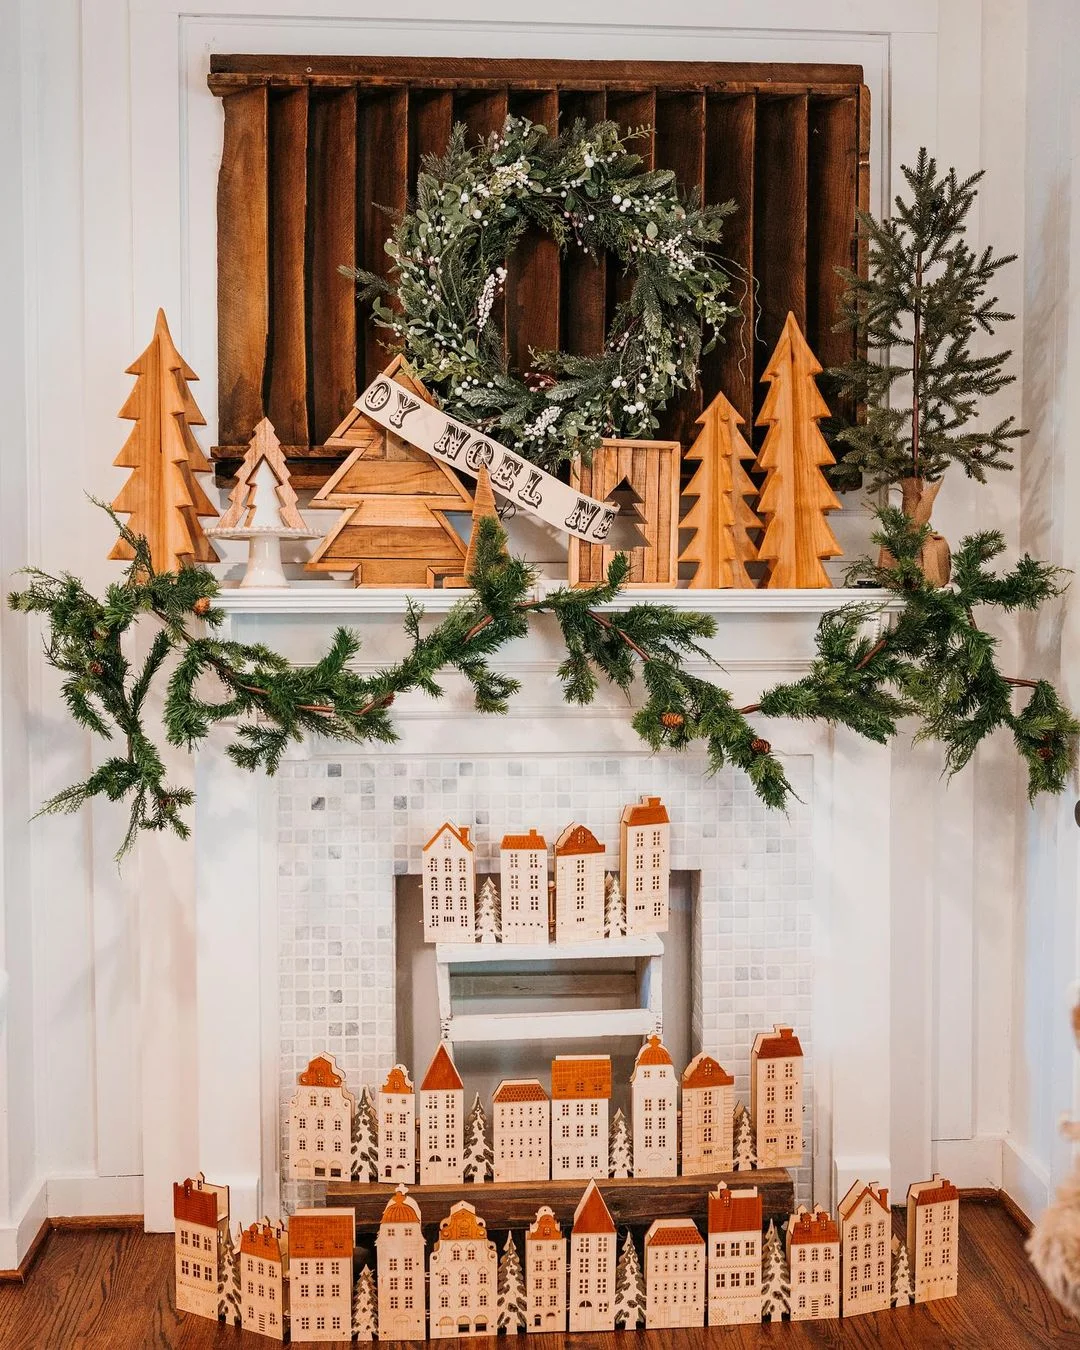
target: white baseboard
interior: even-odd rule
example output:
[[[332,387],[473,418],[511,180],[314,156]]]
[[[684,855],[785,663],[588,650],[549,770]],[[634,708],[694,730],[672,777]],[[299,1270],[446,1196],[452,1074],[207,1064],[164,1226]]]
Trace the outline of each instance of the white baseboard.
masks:
[[[1003,1139],[999,1136],[976,1136],[968,1139],[932,1141],[931,1154],[933,1169],[951,1180],[953,1184],[962,1189],[1002,1188],[1003,1182]]]
[[[1052,1200],[1049,1169],[1023,1146],[1011,1139],[1003,1140],[1003,1178],[1001,1187],[1028,1218],[1034,1223]]]
[[[12,1222],[6,1226],[0,1226],[0,1269],[7,1271],[16,1271],[21,1264],[47,1217],[47,1187],[45,1182],[37,1182],[32,1188],[21,1204],[13,1210]]]
[[[143,1214],[143,1177],[139,1175],[125,1176],[79,1176],[50,1178],[47,1183],[47,1213],[50,1218],[73,1218],[77,1217]]]

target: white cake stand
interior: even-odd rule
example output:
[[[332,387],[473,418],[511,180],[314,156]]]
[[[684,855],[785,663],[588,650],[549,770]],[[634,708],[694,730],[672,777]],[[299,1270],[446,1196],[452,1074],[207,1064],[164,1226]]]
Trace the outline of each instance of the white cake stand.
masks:
[[[207,537],[229,540],[248,540],[250,545],[247,567],[240,584],[241,588],[282,588],[288,585],[281,561],[281,541],[286,540],[310,540],[322,537],[321,532],[278,525],[250,525],[206,530]]]

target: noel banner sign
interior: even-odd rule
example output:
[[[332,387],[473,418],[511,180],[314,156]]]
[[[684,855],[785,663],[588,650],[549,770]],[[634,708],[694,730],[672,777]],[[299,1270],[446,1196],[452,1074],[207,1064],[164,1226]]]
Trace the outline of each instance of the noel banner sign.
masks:
[[[475,478],[483,465],[487,467],[493,489],[512,503],[585,542],[601,544],[606,539],[617,514],[616,506],[587,497],[473,428],[450,417],[385,376],[376,377],[354,405],[369,418],[439,460]]]

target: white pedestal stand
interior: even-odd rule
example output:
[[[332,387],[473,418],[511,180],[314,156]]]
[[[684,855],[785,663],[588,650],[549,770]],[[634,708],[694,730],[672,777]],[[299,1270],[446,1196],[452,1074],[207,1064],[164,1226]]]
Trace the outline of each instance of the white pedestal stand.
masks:
[[[207,530],[208,537],[226,539],[248,540],[250,544],[248,564],[240,586],[244,588],[282,588],[288,585],[282,566],[281,540],[308,540],[322,537],[320,532],[274,525],[257,526]]]

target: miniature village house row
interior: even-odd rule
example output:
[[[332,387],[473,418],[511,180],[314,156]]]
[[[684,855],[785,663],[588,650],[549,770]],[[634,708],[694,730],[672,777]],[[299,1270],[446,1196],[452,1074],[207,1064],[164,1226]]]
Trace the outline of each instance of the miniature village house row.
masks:
[[[377,1287],[379,1335],[382,1340],[422,1340],[426,1334],[425,1275],[425,1244],[421,1224],[421,1214],[417,1204],[400,1185],[385,1207],[376,1238],[379,1274]]]
[[[495,1244],[488,1239],[485,1224],[468,1202],[460,1201],[452,1206],[449,1216],[442,1221],[429,1263],[430,1335],[432,1339],[495,1334],[497,1321],[497,1256]]]
[[[761,1322],[761,1286],[763,1200],[757,1187],[729,1189],[722,1181],[708,1198],[708,1322],[710,1326],[729,1325]]]
[[[609,1103],[612,1087],[611,1059],[605,1055],[557,1056],[552,1060],[551,1143],[551,1177],[556,1179],[607,1177],[608,1168]]]
[[[761,1032],[755,1040],[751,1057],[751,1112],[755,1133],[758,1166],[792,1168],[802,1165],[802,1076],[803,1054],[801,1046],[791,1027],[776,1025],[771,1033]]]
[[[298,1087],[290,1103],[288,1130],[289,1146],[289,1175],[292,1180],[340,1179],[349,1176],[351,1135],[355,1101],[332,1055],[324,1054],[311,1060],[306,1070],[298,1076]]]
[[[566,1241],[550,1207],[542,1206],[526,1233],[526,1247],[527,1331],[532,1332],[563,1331],[566,1327]]]
[[[550,1179],[551,1101],[538,1079],[506,1079],[499,1084],[493,1095],[493,1174],[495,1182],[545,1180]]]
[[[379,1176],[383,1181],[413,1184],[416,1179],[416,1136],[415,1093],[407,1069],[402,1065],[398,1064],[393,1066],[379,1091],[377,1107],[379,1127],[378,1132]]]
[[[355,1228],[355,1211],[343,1207],[313,1210],[298,1210],[289,1220],[289,1303],[290,1337],[293,1342],[349,1342],[352,1335],[353,1252]]]
[[[475,851],[468,826],[459,828],[450,822],[445,822],[423,847],[423,873],[422,880],[424,923],[425,942],[473,942],[475,937]]]
[[[214,1319],[218,1317],[219,1281],[221,1275],[222,1247],[229,1225],[229,1187],[207,1183],[201,1172],[196,1177],[173,1185],[173,1196],[176,1303],[176,1310]]]

